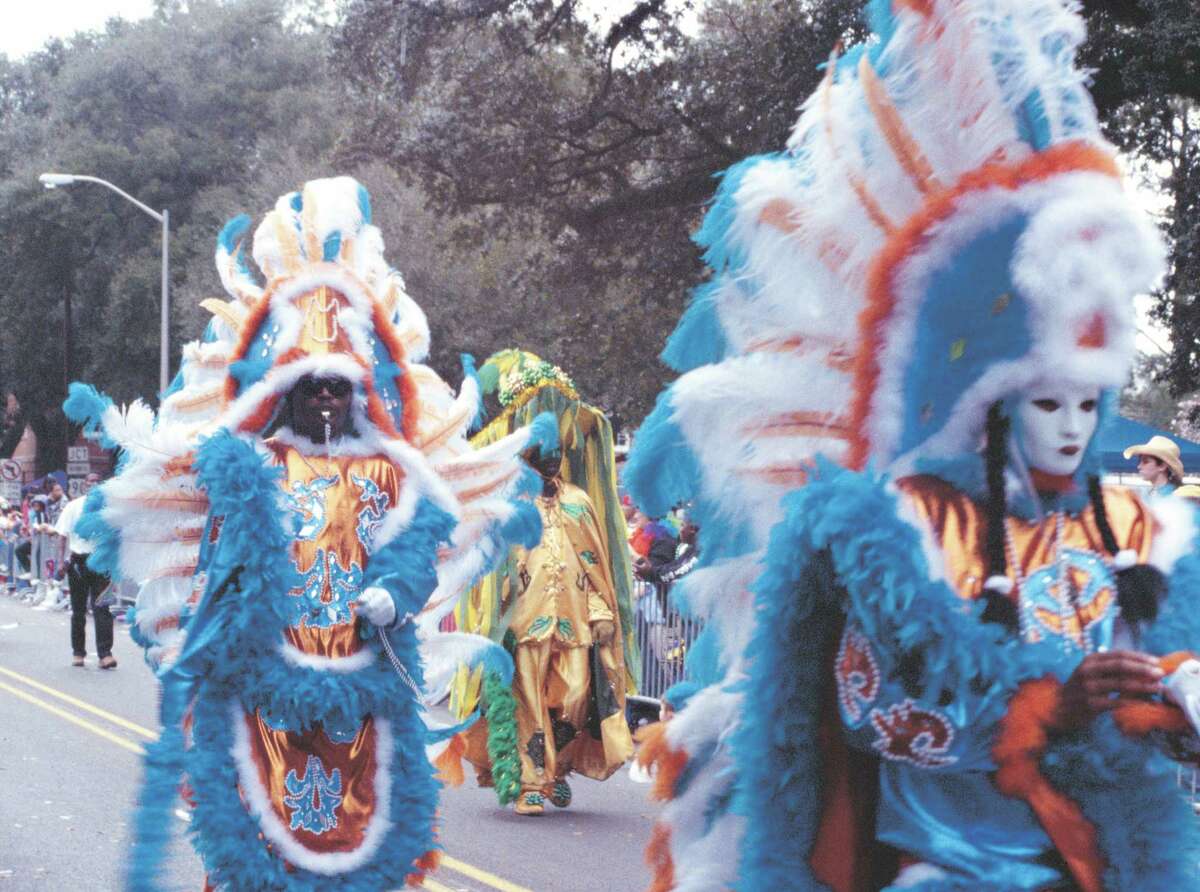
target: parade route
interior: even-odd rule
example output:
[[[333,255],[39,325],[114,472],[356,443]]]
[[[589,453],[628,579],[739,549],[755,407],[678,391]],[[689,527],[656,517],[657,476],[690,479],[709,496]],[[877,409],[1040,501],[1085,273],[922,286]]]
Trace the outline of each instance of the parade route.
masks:
[[[119,623],[114,653],[121,665],[113,673],[98,670],[93,653],[82,671],[69,665],[68,613],[37,611],[0,595],[0,787],[0,890],[119,890],[123,856],[130,848],[132,819],[145,743],[156,739],[156,686],[125,626]],[[472,781],[443,794],[441,838],[446,848],[441,867],[423,886],[435,892],[537,892],[544,890],[637,890],[649,884],[641,857],[653,815],[646,787],[632,783],[623,770],[603,786],[584,779],[575,784],[576,804],[569,811],[550,813],[539,819],[524,819],[498,807],[491,791],[475,788]],[[196,890],[202,888],[203,872],[183,833],[188,815],[181,801],[176,812],[180,830],[171,852],[165,888]]]

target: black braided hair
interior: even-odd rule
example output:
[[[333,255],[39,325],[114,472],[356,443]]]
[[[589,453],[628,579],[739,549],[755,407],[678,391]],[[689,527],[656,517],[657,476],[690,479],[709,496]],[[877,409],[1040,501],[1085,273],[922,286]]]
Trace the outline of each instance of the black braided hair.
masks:
[[[1157,614],[1159,602],[1166,590],[1165,576],[1156,568],[1146,564],[1137,564],[1116,571],[1117,593],[1122,616],[1131,621],[1152,621]],[[1115,557],[1120,550],[1107,515],[1100,481],[1098,475],[1089,475],[1087,482],[1089,495],[1094,517],[1103,545],[1110,555]]]
[[[1110,556],[1115,556],[1119,549],[1106,512],[1099,476],[1094,474],[1088,476],[1087,481],[1088,492],[1096,523],[1104,546]]]
[[[1007,575],[1007,567],[1005,526],[1007,511],[1006,471],[1008,460],[1008,444],[1010,421],[1004,413],[1000,401],[989,406],[985,431],[985,458],[987,487],[986,526],[984,562],[987,578]],[[1007,595],[985,589],[982,596],[987,603],[981,616],[982,620],[1003,626],[1013,633],[1018,632],[1018,613],[1013,601]]]

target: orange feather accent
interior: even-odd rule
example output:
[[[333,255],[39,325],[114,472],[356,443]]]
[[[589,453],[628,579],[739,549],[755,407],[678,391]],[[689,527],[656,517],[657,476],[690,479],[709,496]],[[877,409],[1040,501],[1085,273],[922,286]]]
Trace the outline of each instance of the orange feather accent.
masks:
[[[672,749],[666,738],[667,722],[657,722],[639,730],[635,738],[640,745],[637,757],[639,763],[643,768],[655,767],[655,778],[650,794],[651,798],[660,801],[667,801],[674,798],[678,780],[689,760],[685,751]]]
[[[207,496],[202,493],[191,494],[181,492],[172,494],[142,493],[125,496],[116,494],[109,495],[109,500],[123,502],[131,502],[148,509],[166,509],[190,512],[200,514],[207,514],[209,506]]]
[[[422,884],[427,874],[437,870],[441,863],[442,855],[441,850],[430,850],[414,862],[414,871],[406,876],[405,883],[409,886],[417,887]]]
[[[786,486],[802,486],[807,482],[810,470],[809,466],[801,464],[779,464],[758,468],[738,468],[737,473],[744,476],[753,477],[773,485]],[[832,439],[836,439],[838,435],[826,433]]]
[[[874,197],[869,191],[864,180],[851,169],[845,159],[840,159],[848,182],[868,216],[877,227],[887,235],[895,230],[895,226]],[[837,145],[833,128],[832,89],[833,73],[836,69],[837,53],[835,52],[829,63],[826,74],[820,88],[826,138],[836,153]]]
[[[930,164],[887,93],[885,86],[871,66],[868,55],[864,53],[858,67],[859,76],[867,103],[885,138],[902,167],[920,191],[926,194],[941,190],[943,186],[937,179]]]
[[[1181,709],[1173,703],[1162,701],[1153,702],[1133,700],[1126,700],[1113,709],[1113,718],[1121,732],[1129,736],[1142,737],[1156,730],[1174,733],[1185,733],[1191,730],[1191,726]],[[1171,675],[1186,661],[1199,658],[1194,654],[1184,650],[1159,658],[1159,664],[1165,674]]]
[[[224,403],[225,393],[223,387],[219,386],[214,389],[204,391],[195,396],[172,400],[172,408],[177,411],[186,412],[200,409],[215,403]]]
[[[464,736],[460,733],[456,733],[449,741],[447,746],[434,762],[434,766],[437,770],[436,774],[437,778],[447,785],[455,787],[463,785],[464,779],[464,773],[462,765],[462,759],[466,751],[466,742]]]
[[[800,436],[848,438],[849,434],[845,418],[833,412],[805,411],[798,411],[775,414],[759,421],[746,424],[742,431],[744,435],[765,437]]]
[[[1049,676],[1023,683],[1011,700],[1006,715],[1001,719],[998,738],[991,752],[997,764],[996,786],[1002,793],[1026,801],[1067,865],[1076,883],[1083,892],[1103,892],[1102,878],[1105,866],[1097,845],[1095,828],[1082,813],[1077,804],[1054,788],[1040,772],[1039,761],[1049,742],[1049,734],[1058,710],[1061,686],[1057,679]]]
[[[1082,142],[1072,142],[1058,145],[1015,164],[992,162],[966,174],[953,186],[929,197],[921,208],[889,240],[873,261],[868,277],[867,302],[859,318],[861,345],[854,369],[855,381],[851,412],[851,427],[855,434],[849,459],[850,467],[862,468],[871,450],[865,423],[881,371],[877,360],[882,348],[883,334],[896,306],[895,279],[902,263],[921,247],[933,228],[956,212],[960,200],[972,193],[992,188],[1015,190],[1025,185],[1071,172],[1088,171],[1119,178],[1119,172],[1111,155],[1102,149]]]
[[[516,468],[499,478],[490,481],[483,485],[457,491],[456,494],[460,502],[469,502],[486,495],[491,494],[502,489],[520,472]]]
[[[238,431],[243,432],[256,432],[264,430],[275,413],[275,408],[283,395],[275,393],[264,399],[255,409],[239,426]]]
[[[469,418],[475,412],[473,408],[469,407],[461,410],[456,414],[451,415],[435,428],[419,437],[414,445],[423,452],[428,453],[442,447],[457,431],[464,430]]]
[[[401,374],[394,379],[402,402],[402,416],[400,433],[406,441],[412,442],[417,432],[417,423],[420,415],[417,388],[412,375],[408,374],[406,351],[389,319],[384,314],[380,301],[374,301],[372,311],[372,319],[376,335],[381,341],[394,362],[401,368]]]
[[[1169,675],[1175,672],[1184,662],[1194,659],[1200,660],[1200,656],[1188,651],[1180,651],[1164,656],[1159,659],[1160,666],[1164,673]]]
[[[1153,702],[1130,700],[1122,703],[1113,709],[1113,718],[1120,731],[1127,736],[1136,737],[1143,737],[1156,730],[1178,733],[1187,732],[1191,727],[1182,710],[1173,704],[1162,702]]]
[[[670,849],[671,829],[667,824],[657,823],[653,826],[652,834],[645,853],[645,860],[652,873],[652,882],[648,892],[671,892],[675,887],[674,867]]]
[[[790,234],[796,231],[799,227],[793,216],[798,211],[790,202],[782,198],[774,198],[765,204],[759,215],[759,221],[776,229],[785,234]]]
[[[196,564],[190,565],[182,565],[164,568],[158,571],[152,575],[151,579],[156,580],[166,578],[189,578],[194,575],[196,568]]]
[[[229,358],[230,365],[245,358],[251,344],[257,335],[260,327],[270,314],[270,304],[274,289],[273,285],[268,287],[251,309],[239,332],[238,340]],[[231,374],[226,376],[224,385],[226,401],[231,402],[236,399],[239,384],[237,379]]]
[[[190,474],[193,470],[192,463],[194,459],[194,452],[189,452],[181,456],[177,456],[167,461],[162,470],[162,478],[167,479],[172,477]]]
[[[1077,340],[1077,345],[1082,348],[1089,349],[1103,349],[1107,342],[1107,324],[1104,315],[1098,312],[1093,314],[1083,327]]]

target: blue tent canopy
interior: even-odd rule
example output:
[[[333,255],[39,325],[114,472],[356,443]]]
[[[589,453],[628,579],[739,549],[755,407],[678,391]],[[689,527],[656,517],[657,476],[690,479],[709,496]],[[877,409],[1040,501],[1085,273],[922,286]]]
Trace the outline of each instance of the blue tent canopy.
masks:
[[[1100,432],[1099,446],[1102,465],[1105,471],[1111,473],[1136,473],[1137,457],[1128,460],[1123,457],[1123,451],[1128,447],[1145,443],[1154,435],[1166,436],[1179,446],[1185,471],[1189,474],[1200,474],[1200,444],[1182,438],[1171,432],[1157,429],[1149,425],[1119,416],[1110,419]]]

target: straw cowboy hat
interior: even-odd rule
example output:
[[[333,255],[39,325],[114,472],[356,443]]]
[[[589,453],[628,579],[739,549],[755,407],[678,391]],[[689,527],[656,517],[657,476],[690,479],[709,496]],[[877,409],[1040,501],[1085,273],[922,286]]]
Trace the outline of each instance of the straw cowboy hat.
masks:
[[[1182,479],[1183,475],[1183,467],[1180,456],[1180,450],[1177,444],[1164,436],[1155,435],[1147,443],[1130,447],[1124,450],[1124,458],[1129,459],[1136,455],[1147,455],[1158,459],[1167,465],[1177,480]]]
[[[1200,486],[1193,484],[1187,484],[1177,488],[1174,492],[1175,497],[1184,498],[1200,501]]]

